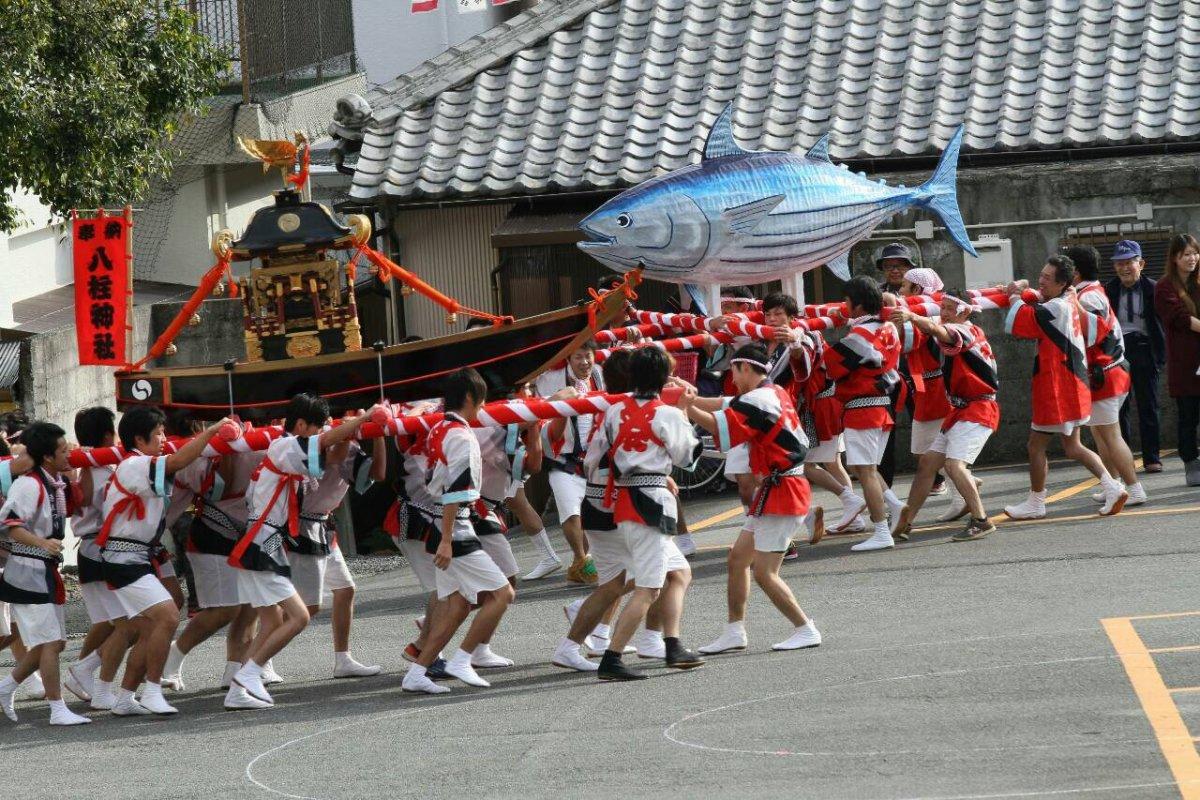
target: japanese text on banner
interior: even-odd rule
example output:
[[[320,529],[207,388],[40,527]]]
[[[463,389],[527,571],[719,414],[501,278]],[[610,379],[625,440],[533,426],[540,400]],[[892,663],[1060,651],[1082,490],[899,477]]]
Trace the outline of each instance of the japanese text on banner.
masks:
[[[126,218],[115,216],[99,216],[92,218],[77,218],[73,220],[73,259],[75,283],[75,311],[79,361],[81,365],[125,366],[126,362],[126,340],[128,277],[129,227]]]

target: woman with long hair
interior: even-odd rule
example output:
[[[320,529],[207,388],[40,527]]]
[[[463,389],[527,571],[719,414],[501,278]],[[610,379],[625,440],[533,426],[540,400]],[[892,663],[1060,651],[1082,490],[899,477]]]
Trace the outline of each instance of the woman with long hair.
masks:
[[[1176,400],[1178,415],[1178,452],[1185,465],[1185,479],[1188,486],[1200,486],[1200,449],[1197,442],[1197,429],[1200,425],[1200,313],[1200,241],[1188,234],[1177,234],[1170,240],[1164,276],[1155,287],[1155,307],[1166,334],[1169,394]]]

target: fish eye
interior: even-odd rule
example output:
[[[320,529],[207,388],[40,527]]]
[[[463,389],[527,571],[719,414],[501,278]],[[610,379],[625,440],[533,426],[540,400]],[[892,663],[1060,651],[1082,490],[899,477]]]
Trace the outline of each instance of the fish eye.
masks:
[[[623,213],[617,216],[616,221],[617,226],[623,228],[627,228],[631,226],[632,222],[630,215]]]

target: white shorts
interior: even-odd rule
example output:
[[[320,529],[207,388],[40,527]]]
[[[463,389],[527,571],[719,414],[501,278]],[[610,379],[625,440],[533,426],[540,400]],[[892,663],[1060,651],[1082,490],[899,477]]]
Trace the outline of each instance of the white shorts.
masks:
[[[581,476],[554,469],[549,472],[548,479],[558,513],[560,524],[574,516],[580,516],[581,506],[585,496],[586,486],[586,480]]]
[[[748,516],[742,529],[752,533],[754,538],[754,547],[756,551],[773,553],[786,551],[793,539],[798,539],[805,517],[772,514],[757,516]]]
[[[65,606],[51,603],[42,604],[10,604],[11,620],[16,626],[26,647],[31,648],[44,644],[66,640],[65,621]]]
[[[125,618],[126,614],[120,602],[111,588],[103,581],[96,581],[79,585],[89,619],[93,625]]]
[[[943,453],[948,460],[958,460],[970,465],[976,460],[993,432],[989,427],[976,422],[960,421],[953,424],[948,431],[939,433],[930,446],[928,452]]]
[[[510,480],[505,490],[504,501],[514,497],[524,488],[525,482],[524,480]]]
[[[1128,392],[1113,397],[1101,400],[1092,400],[1091,415],[1087,424],[1092,427],[1117,424],[1119,420],[1119,410],[1128,397]]]
[[[417,578],[424,592],[434,592],[437,588],[435,575],[436,569],[433,560],[433,556],[426,551],[424,542],[402,538],[398,541],[399,547]]]
[[[615,579],[625,572],[631,559],[631,555],[624,538],[619,530],[600,532],[585,531],[592,559],[597,572],[597,585],[603,585]]]
[[[618,522],[617,535],[622,536],[630,555],[627,570],[627,577],[633,580],[636,587],[661,589],[665,583],[667,572],[689,569],[687,562],[673,539],[654,528],[635,522]]]
[[[1047,425],[1031,424],[1031,429],[1037,432],[1051,434],[1060,434],[1066,436],[1070,436],[1078,429],[1090,423],[1090,416],[1085,418],[1054,425]]]
[[[847,429],[843,432],[846,448],[846,466],[878,466],[882,460],[889,436],[888,432],[881,429]]]
[[[500,571],[507,577],[513,577],[517,575],[519,567],[508,538],[504,533],[481,535],[479,539],[483,549],[489,556]]]
[[[328,555],[308,555],[289,552],[288,557],[292,572],[291,580],[295,590],[306,606],[320,606],[326,589],[331,592],[341,589],[353,588],[355,584],[339,547],[334,547]]]
[[[823,440],[815,447],[808,449],[803,463],[822,464],[830,464],[837,460],[838,453],[845,451],[844,435],[840,434],[836,437],[828,440]]]
[[[940,432],[944,419],[939,419],[930,421],[913,421],[911,428],[911,439],[910,452],[914,455],[921,455],[928,451]]]
[[[284,601],[296,593],[296,589],[290,580],[273,572],[265,571],[247,570],[238,568],[238,592],[244,603],[248,603],[255,608],[269,607]]]
[[[11,618],[9,604],[4,602],[0,602],[0,637],[12,636]]]
[[[144,575],[129,585],[112,590],[126,618],[132,619],[140,615],[146,610],[164,601],[174,603],[173,599],[156,575]]]
[[[193,585],[199,605],[201,609],[237,606],[243,603],[240,595],[238,574],[241,570],[229,565],[226,556],[205,553],[189,552],[187,556],[193,577]]]
[[[726,478],[732,478],[737,475],[751,474],[749,443],[743,443],[732,448],[725,453],[724,474]]]
[[[449,566],[444,570],[435,568],[435,577],[439,599],[445,599],[455,593],[459,594],[471,604],[476,604],[479,593],[498,590],[509,585],[507,578],[500,570],[484,550],[476,550],[463,556],[453,557]]]

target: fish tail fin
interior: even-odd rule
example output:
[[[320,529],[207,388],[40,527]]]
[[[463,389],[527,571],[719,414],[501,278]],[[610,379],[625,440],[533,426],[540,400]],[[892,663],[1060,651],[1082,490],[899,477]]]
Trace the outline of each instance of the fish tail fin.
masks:
[[[946,147],[932,176],[918,189],[918,204],[931,209],[942,221],[954,242],[962,249],[973,256],[979,257],[971,243],[957,202],[956,181],[957,165],[964,129],[961,124]]]

